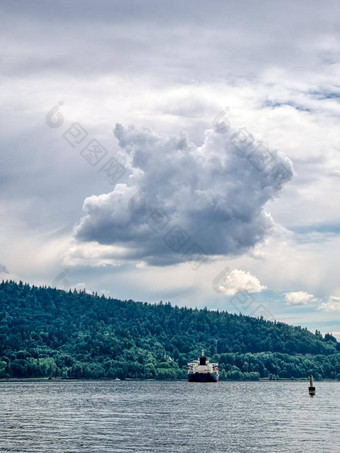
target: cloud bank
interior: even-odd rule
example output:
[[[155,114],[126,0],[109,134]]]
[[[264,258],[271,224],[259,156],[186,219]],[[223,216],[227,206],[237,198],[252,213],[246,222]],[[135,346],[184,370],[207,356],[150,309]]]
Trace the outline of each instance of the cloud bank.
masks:
[[[213,130],[206,130],[204,144],[198,148],[183,135],[175,136],[159,135],[148,129],[138,129],[132,126],[126,128],[117,124],[113,132],[121,149],[125,154],[125,165],[130,173],[129,182],[122,184],[117,184],[112,192],[86,198],[83,207],[85,214],[75,229],[75,237],[80,241],[116,246],[113,258],[120,260],[141,260],[152,265],[165,265],[205,259],[209,256],[240,254],[265,238],[273,226],[273,219],[264,209],[265,203],[279,194],[284,183],[291,179],[293,172],[290,160],[276,151],[266,149],[262,144],[251,140],[247,131],[226,129],[223,134]]]

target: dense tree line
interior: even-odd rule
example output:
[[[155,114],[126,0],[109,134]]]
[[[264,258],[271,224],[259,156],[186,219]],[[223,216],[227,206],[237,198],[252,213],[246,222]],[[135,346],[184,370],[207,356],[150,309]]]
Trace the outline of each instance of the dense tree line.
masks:
[[[225,312],[172,307],[170,303],[151,304],[131,301],[123,301],[75,291],[67,292],[47,287],[37,287],[11,281],[0,283],[0,378],[14,377],[18,378],[51,377],[76,378],[116,378],[171,379],[186,378],[186,362],[196,359],[203,348],[212,361],[219,361],[221,379],[304,378],[311,373],[318,379],[326,378],[340,379],[340,345],[332,335],[327,334],[323,337],[318,331],[314,334],[303,328]]]

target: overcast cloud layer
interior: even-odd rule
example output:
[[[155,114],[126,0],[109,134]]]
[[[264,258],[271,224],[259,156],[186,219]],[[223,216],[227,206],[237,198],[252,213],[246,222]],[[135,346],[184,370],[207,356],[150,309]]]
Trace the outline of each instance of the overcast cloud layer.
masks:
[[[1,276],[63,287],[85,287],[118,297],[152,301],[169,300],[180,305],[203,306],[244,312],[244,307],[230,305],[230,298],[244,290],[255,296],[248,313],[264,305],[270,317],[327,331],[340,332],[338,257],[340,234],[339,184],[340,172],[340,63],[340,6],[338,1],[268,1],[138,1],[15,1],[3,0],[0,5],[1,83],[0,250]],[[114,158],[126,169],[112,185],[107,171]],[[95,140],[104,149],[100,163],[83,150]],[[253,135],[255,141],[243,148],[234,136],[240,129]],[[223,108],[228,129],[216,129],[216,120]],[[70,127],[77,122],[84,136],[70,140]]]

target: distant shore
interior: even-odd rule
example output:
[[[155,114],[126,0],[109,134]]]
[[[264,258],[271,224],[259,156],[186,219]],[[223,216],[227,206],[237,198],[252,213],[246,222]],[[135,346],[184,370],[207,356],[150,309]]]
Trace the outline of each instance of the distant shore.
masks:
[[[93,378],[80,378],[76,379],[56,377],[50,378],[44,377],[39,378],[0,378],[0,383],[5,382],[99,382],[136,381],[142,382],[149,381],[166,382],[187,381],[187,379],[177,379],[171,380],[161,379],[153,379],[131,378],[122,379],[102,378],[95,379]],[[220,380],[219,382],[283,382],[309,382],[309,377],[307,378],[281,378],[277,379],[261,378],[258,380]],[[340,382],[340,380],[334,379],[323,379],[315,382]]]

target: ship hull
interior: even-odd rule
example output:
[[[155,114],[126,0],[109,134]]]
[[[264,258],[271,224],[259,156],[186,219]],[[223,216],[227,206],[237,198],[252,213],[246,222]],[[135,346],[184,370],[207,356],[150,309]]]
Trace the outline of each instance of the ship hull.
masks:
[[[218,382],[218,375],[211,373],[201,373],[195,372],[197,373],[192,373],[188,375],[188,381],[191,382]]]

